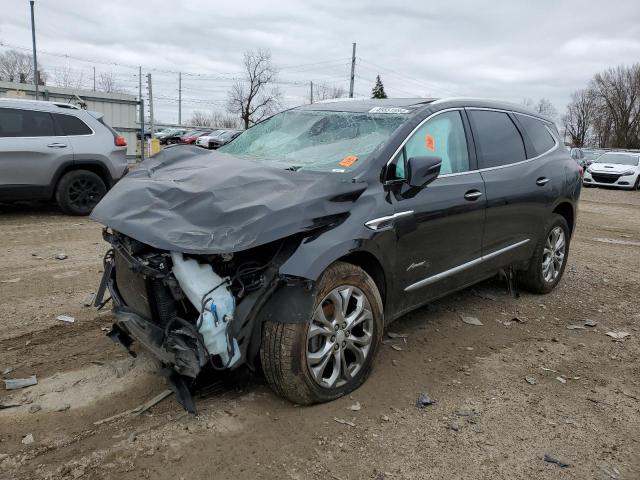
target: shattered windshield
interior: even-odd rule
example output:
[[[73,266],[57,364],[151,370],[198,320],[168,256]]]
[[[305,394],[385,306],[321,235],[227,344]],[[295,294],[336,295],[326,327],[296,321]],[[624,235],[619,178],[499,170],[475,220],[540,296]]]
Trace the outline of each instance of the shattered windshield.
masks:
[[[276,115],[254,126],[240,135],[231,143],[221,148],[222,152],[289,168],[322,171],[336,171],[341,172],[355,167],[365,161],[367,157],[386,141],[394,131],[409,117],[405,114],[380,114],[326,111],[312,111],[290,110]]]

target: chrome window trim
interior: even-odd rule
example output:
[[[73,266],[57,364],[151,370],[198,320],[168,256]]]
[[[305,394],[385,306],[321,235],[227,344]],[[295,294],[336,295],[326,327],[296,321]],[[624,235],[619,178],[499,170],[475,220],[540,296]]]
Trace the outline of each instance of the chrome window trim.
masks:
[[[534,157],[517,162],[492,167],[480,168],[479,169],[440,175],[436,178],[443,178],[500,169],[522,164],[536,160],[556,150],[560,145],[558,140],[549,127],[549,122],[535,116],[520,112],[496,108],[480,107],[453,107],[436,112],[422,120],[407,136],[385,164],[385,168],[389,166],[404,147],[410,138],[428,121],[440,114],[453,111],[472,110],[492,111],[509,114],[523,115],[537,120],[543,123],[551,135],[554,141],[554,146],[541,154]]]
[[[492,252],[452,268],[431,276],[427,277],[404,288],[405,293],[431,284],[474,266],[528,243],[531,239],[527,239],[520,241],[508,246]]]

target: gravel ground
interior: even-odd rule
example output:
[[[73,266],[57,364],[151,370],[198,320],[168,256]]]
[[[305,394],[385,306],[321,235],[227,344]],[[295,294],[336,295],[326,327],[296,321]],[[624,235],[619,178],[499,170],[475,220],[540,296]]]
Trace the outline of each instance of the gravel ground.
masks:
[[[494,279],[411,313],[389,327],[408,337],[383,346],[367,383],[351,395],[328,404],[299,408],[275,396],[260,378],[238,380],[235,387],[219,385],[198,402],[200,416],[188,416],[171,396],[141,415],[128,414],[96,426],[95,422],[134,408],[166,389],[151,360],[142,355],[134,360],[104,336],[112,315],[82,306],[86,295],[94,290],[101,275],[101,259],[105,249],[98,226],[86,219],[69,218],[50,208],[0,206],[0,370],[4,379],[37,375],[38,385],[16,391],[0,390],[0,405],[19,405],[0,410],[0,478],[22,479],[61,478],[177,479],[246,478],[310,479],[554,479],[558,478],[639,479],[640,471],[640,192],[583,189],[578,221],[564,278],[555,291],[543,297],[524,293],[517,299],[507,295],[504,284]],[[426,392],[437,402],[421,410],[414,403],[420,392]],[[459,315],[477,316],[484,326],[465,325]],[[624,340],[615,340],[604,333],[612,331],[630,333]],[[73,324],[55,319],[61,313],[76,318]],[[569,466],[544,461],[545,453]],[[63,261],[55,258],[59,252],[68,255]]]

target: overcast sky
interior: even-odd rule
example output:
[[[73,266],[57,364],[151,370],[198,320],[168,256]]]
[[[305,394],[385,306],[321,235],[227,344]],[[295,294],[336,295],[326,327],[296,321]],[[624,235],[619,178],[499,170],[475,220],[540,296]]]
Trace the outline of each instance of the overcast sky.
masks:
[[[113,72],[121,86],[137,95],[137,69],[129,66],[143,65],[143,73],[152,72],[156,118],[169,122],[177,122],[177,71],[183,71],[183,121],[194,109],[223,111],[227,89],[239,73],[243,50],[269,48],[280,71],[281,89],[288,106],[308,102],[309,81],[348,88],[352,42],[357,42],[356,95],[369,96],[377,73],[381,75],[388,96],[481,96],[521,102],[523,98],[549,98],[562,114],[572,91],[584,87],[595,72],[620,64],[630,64],[640,59],[640,3],[636,1],[549,0],[433,1],[324,0],[232,1],[134,1],[36,0],[38,60],[50,72],[65,65],[82,78],[83,87],[92,87],[94,65],[98,72]],[[0,52],[12,46],[31,48],[29,5],[28,0],[2,0],[0,27]]]

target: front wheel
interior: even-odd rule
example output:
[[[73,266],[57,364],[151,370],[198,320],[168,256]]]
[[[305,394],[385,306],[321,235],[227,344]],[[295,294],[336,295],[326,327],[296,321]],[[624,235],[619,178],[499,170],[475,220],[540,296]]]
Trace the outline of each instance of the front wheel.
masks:
[[[565,218],[557,214],[553,214],[544,229],[544,233],[536,246],[527,271],[520,272],[519,279],[523,286],[534,293],[548,293],[553,290],[562,277],[568,256],[570,240],[570,231]]]
[[[264,324],[261,351],[261,360],[266,379],[275,392],[295,403],[306,405],[334,400],[358,388],[366,379],[370,372],[373,360],[381,341],[383,328],[383,309],[380,295],[371,277],[361,269],[348,263],[336,262],[323,273],[315,287],[316,303],[308,321],[304,323],[281,323],[269,321]]]

